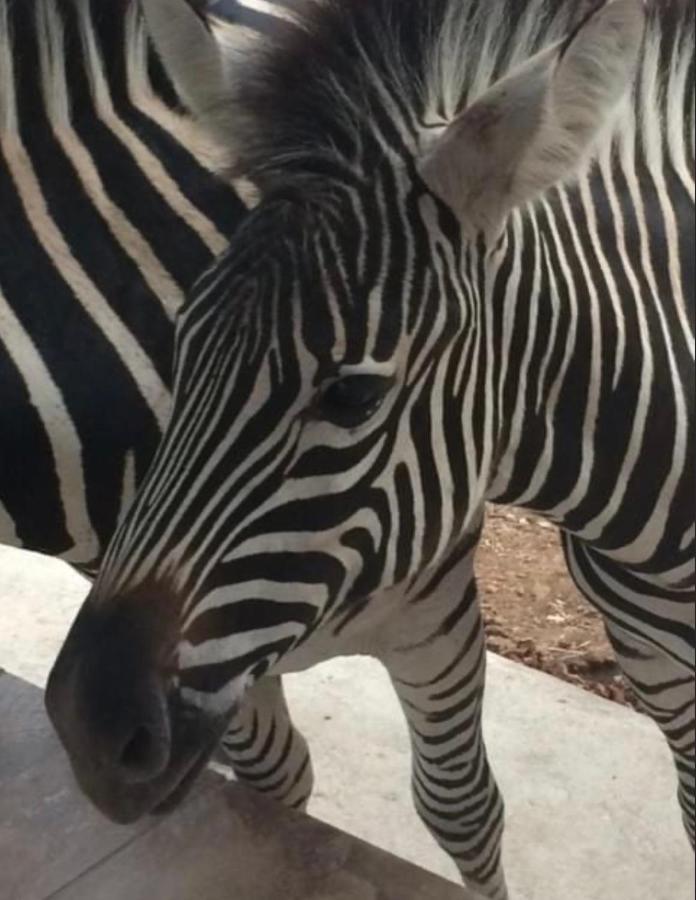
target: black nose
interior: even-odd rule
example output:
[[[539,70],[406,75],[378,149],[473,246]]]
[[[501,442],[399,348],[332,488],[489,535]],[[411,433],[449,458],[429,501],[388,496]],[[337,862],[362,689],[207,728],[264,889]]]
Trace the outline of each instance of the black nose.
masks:
[[[165,682],[158,670],[154,648],[156,643],[146,617],[129,612],[96,613],[86,605],[78,617],[51,673],[46,694],[46,706],[52,721],[69,755],[78,780],[91,783],[104,779],[112,788],[153,782],[168,769],[172,745],[170,713]]]

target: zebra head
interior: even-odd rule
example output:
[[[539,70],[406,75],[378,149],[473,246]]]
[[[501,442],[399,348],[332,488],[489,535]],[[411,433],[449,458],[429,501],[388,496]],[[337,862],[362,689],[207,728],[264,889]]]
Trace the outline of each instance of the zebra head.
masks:
[[[525,41],[516,41],[505,16],[471,0],[412,3],[309,4],[301,24],[285,22],[239,64],[225,52],[184,0],[148,0],[144,4],[153,35],[181,90],[215,138],[229,150],[234,172],[259,185],[260,201],[234,236],[230,249],[197,284],[178,322],[173,413],[156,460],[107,554],[103,568],[53,671],[47,703],[86,791],[113,817],[132,819],[170,798],[210,754],[249,686],[264,675],[349,650],[368,651],[381,622],[402,605],[406,635],[409,604],[420,599],[467,543],[496,463],[496,435],[501,426],[496,392],[495,319],[488,282],[491,260],[504,251],[509,215],[579,170],[633,80],[645,22],[641,0],[622,0],[602,6],[573,29],[568,5],[557,1],[552,19],[532,0],[525,5]]]

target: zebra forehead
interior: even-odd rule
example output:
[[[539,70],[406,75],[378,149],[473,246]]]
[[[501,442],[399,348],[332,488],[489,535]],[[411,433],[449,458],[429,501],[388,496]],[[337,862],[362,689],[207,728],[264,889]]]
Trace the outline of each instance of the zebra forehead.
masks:
[[[376,174],[371,184],[349,184],[339,176],[321,184],[315,179],[306,180],[300,192],[295,185],[280,194],[274,193],[263,199],[233,234],[228,250],[195,284],[181,319],[186,322],[187,312],[197,304],[221,304],[230,314],[246,316],[262,306],[270,307],[280,316],[287,308],[287,304],[324,305],[329,295],[342,294],[346,304],[345,314],[359,312],[361,306],[367,306],[384,275],[385,266],[396,264],[400,257],[390,255],[383,237],[396,218],[392,204],[405,193],[393,184],[385,189]],[[398,233],[389,235],[389,247],[407,239]]]

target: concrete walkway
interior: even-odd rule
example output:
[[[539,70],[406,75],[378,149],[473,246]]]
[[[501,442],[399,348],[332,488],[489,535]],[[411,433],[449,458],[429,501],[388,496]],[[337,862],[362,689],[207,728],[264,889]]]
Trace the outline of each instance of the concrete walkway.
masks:
[[[492,759],[507,800],[509,823],[506,848],[508,875],[514,900],[694,900],[694,862],[681,830],[674,794],[675,784],[670,757],[653,725],[642,717],[543,675],[492,657],[487,710],[487,734]],[[400,712],[382,669],[370,660],[339,660],[287,681],[294,716],[313,747],[319,785],[311,809],[315,816],[445,877],[454,878],[454,869],[423,830],[409,804],[408,741]],[[52,561],[0,548],[0,666],[40,686],[84,593],[84,582],[65,567]]]
[[[0,671],[0,863],[2,900],[267,900],[475,900],[473,893],[302,813],[285,809],[259,794],[210,772],[199,778],[186,803],[165,817],[151,817],[125,827],[107,822],[80,792],[45,712],[41,689]]]

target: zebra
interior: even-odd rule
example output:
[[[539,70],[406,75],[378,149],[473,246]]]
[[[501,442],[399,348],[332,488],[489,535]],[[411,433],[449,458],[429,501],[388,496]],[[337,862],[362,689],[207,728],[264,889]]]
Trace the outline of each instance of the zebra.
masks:
[[[311,759],[283,698],[281,676],[338,655],[371,654],[386,666],[411,729],[415,808],[470,887],[487,899],[509,897],[501,859],[504,810],[480,727],[485,681],[485,640],[474,570],[475,551],[489,500],[529,508],[558,526],[574,582],[603,615],[622,668],[673,751],[687,833],[694,837],[694,388],[693,367],[694,9],[685,1],[616,0],[582,7],[570,0],[368,0],[296,0],[260,43],[227,51],[185,0],[143,0],[150,31],[180,93],[224,154],[228,177],[249,179],[259,189],[260,202],[236,229],[229,249],[200,277],[177,318],[172,415],[152,465],[105,554],[103,565],[51,672],[45,702],[81,787],[108,816],[123,822],[176,806],[218,746],[229,752],[238,777],[291,806],[304,807],[312,788]]]
[[[219,177],[215,147],[188,114],[153,50],[136,0],[0,0],[0,433],[0,542],[58,556],[87,572],[95,570],[107,544],[151,462],[169,416],[175,316],[195,278],[225,249],[251,198],[243,185],[232,186]],[[218,31],[225,17],[238,31],[259,35],[268,16],[228,0],[214,8]]]

